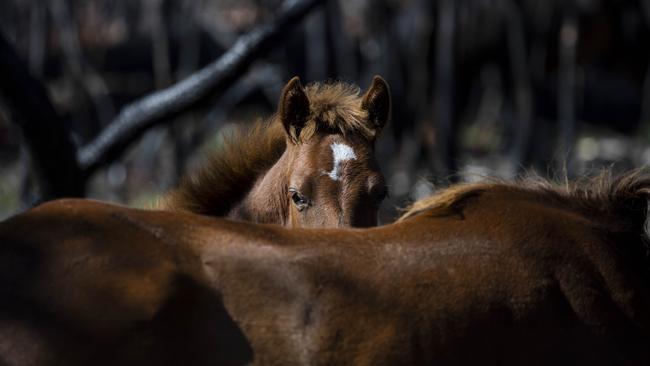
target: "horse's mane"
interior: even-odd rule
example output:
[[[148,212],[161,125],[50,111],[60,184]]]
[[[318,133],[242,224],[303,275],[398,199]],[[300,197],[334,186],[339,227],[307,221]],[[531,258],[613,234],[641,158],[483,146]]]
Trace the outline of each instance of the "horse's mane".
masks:
[[[604,217],[611,224],[625,230],[639,230],[644,231],[650,194],[650,170],[642,168],[619,175],[613,175],[609,168],[592,177],[583,177],[571,182],[557,183],[532,174],[513,182],[508,182],[491,179],[486,182],[454,185],[432,196],[413,203],[400,218],[400,221],[422,214],[444,215],[453,213],[466,204],[470,204],[468,199],[490,192],[523,193],[540,202],[557,205],[582,212],[592,216]]]
[[[236,204],[243,199],[259,177],[274,165],[286,149],[286,133],[279,117],[276,113],[269,120],[256,122],[249,129],[238,129],[225,137],[222,146],[208,157],[208,162],[196,173],[185,177],[178,188],[170,192],[158,205],[162,209],[187,211],[214,216],[226,216]],[[361,106],[360,88],[340,82],[322,84],[313,83],[306,86],[305,91],[310,103],[310,116],[299,136],[290,136],[297,143],[308,141],[318,131],[327,131],[335,133],[348,134],[356,133],[370,140],[374,137],[374,131],[366,123],[367,113]]]

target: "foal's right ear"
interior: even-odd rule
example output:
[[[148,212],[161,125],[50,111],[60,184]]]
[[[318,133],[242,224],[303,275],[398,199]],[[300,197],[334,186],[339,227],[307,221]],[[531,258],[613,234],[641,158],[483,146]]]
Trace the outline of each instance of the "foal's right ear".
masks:
[[[389,88],[387,82],[378,75],[374,76],[372,84],[362,99],[361,107],[368,112],[368,120],[376,135],[380,132],[387,122],[390,116],[390,110],[391,100]]]
[[[282,92],[278,108],[278,112],[288,136],[294,143],[299,141],[300,134],[309,117],[310,111],[310,103],[304,89],[301,84],[300,79],[296,76],[289,81],[285,86]]]

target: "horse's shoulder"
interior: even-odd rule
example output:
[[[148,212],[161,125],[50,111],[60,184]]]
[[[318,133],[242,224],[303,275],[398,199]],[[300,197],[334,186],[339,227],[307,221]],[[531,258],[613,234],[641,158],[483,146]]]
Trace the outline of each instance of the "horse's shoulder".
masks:
[[[129,330],[135,324],[151,322],[174,295],[190,282],[200,282],[196,271],[189,270],[193,256],[185,248],[176,246],[160,230],[173,226],[160,220],[157,212],[131,209],[120,206],[87,200],[66,199],[46,203],[28,212],[14,217],[0,224],[0,288],[4,288],[6,298],[24,298],[32,309],[23,314],[20,308],[4,310],[14,313],[17,318],[34,317],[36,322],[43,315],[40,310],[47,309],[49,318],[63,322],[74,318],[79,331],[95,335],[109,335]]]

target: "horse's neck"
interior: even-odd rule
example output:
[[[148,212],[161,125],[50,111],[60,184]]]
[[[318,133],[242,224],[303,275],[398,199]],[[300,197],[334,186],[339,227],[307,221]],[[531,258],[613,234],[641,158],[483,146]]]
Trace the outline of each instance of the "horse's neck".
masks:
[[[239,204],[236,205],[227,216],[230,218],[261,223],[286,224],[288,208],[287,191],[287,160],[284,154],[267,172],[259,177],[252,188]]]

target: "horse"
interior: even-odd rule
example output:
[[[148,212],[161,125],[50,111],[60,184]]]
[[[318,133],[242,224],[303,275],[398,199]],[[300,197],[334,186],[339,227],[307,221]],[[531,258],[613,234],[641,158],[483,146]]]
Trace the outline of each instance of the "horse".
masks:
[[[650,174],[638,171],[614,177],[609,174],[560,186],[540,180],[510,183],[497,181],[453,186],[415,204],[395,223],[372,228],[292,228],[216,218],[184,212],[145,211],[86,200],[65,200],[48,203],[0,223],[0,364],[7,365],[225,365],[248,364],[264,365],[341,364],[374,365],[550,364],[643,365],[650,363],[650,284],[647,234],[645,230],[650,192]]]
[[[198,173],[183,180],[179,187],[162,200],[161,209],[187,211],[206,215],[296,227],[365,227],[377,225],[377,211],[387,192],[385,181],[374,158],[374,143],[379,133],[388,121],[390,112],[390,95],[388,85],[381,77],[375,76],[369,89],[363,96],[359,96],[359,88],[339,82],[326,84],[312,83],[303,88],[297,76],[290,80],[282,91],[277,113],[267,121],[259,122],[248,131],[235,133]]]

